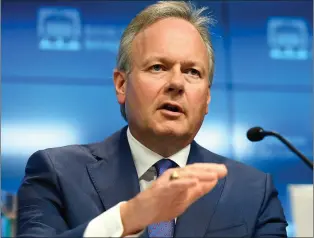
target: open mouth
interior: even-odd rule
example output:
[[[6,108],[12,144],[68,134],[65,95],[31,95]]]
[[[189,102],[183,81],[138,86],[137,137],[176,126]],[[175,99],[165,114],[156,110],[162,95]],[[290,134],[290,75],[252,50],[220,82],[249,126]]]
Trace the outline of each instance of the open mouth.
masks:
[[[183,111],[181,107],[177,105],[166,103],[159,109],[162,109],[173,112],[177,112],[182,113]]]

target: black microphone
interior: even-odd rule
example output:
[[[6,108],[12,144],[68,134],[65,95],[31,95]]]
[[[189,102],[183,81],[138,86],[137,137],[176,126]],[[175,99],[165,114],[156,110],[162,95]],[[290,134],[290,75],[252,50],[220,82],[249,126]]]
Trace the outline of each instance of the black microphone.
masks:
[[[264,131],[264,129],[260,127],[253,127],[247,131],[247,137],[250,141],[254,142],[263,140],[265,136],[273,136],[277,138],[283,143],[293,152],[300,158],[302,159],[305,164],[313,170],[313,162],[307,158],[300,152],[289,142],[282,136],[279,134],[275,132],[269,131]]]

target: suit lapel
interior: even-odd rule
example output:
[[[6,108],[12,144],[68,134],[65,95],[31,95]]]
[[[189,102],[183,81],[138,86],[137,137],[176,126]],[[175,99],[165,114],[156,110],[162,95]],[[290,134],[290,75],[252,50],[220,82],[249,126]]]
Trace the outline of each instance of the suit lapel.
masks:
[[[95,163],[89,164],[87,166],[88,173],[105,209],[107,210],[122,201],[126,201],[132,198],[140,192],[139,182],[137,173],[128,142],[126,132],[127,126],[119,132],[110,137],[103,143],[96,144],[91,148],[92,154],[100,160]]]
[[[137,195],[140,191],[139,180],[128,142],[126,132],[127,126],[103,142],[92,146],[91,151],[94,156],[99,159],[98,161],[87,165],[87,169],[92,182],[100,198],[105,210],[107,210],[122,201],[126,201]],[[175,237],[201,237],[205,235],[206,230],[210,223],[216,207],[218,203],[226,180],[222,179],[213,190],[190,206],[177,220],[175,233]],[[203,155],[200,147],[193,141],[187,164],[209,162],[220,163],[214,157],[209,159]],[[147,228],[140,237],[148,237]]]
[[[209,226],[210,222],[220,198],[224,187],[225,179],[221,179],[211,192],[201,198],[190,206],[177,220],[175,232],[175,237],[203,237],[206,232],[206,230]],[[197,163],[211,162],[216,163],[220,163],[214,158],[205,158],[205,157],[200,150],[204,150],[194,142],[191,145],[191,149],[190,154],[188,160],[188,164]]]

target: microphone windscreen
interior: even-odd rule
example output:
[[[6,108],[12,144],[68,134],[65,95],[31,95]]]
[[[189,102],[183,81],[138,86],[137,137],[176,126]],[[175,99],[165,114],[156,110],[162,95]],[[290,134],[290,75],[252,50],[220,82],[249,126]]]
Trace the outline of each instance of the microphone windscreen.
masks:
[[[263,139],[265,135],[264,134],[264,130],[260,127],[254,127],[250,129],[247,132],[247,138],[251,141],[253,142],[262,140]]]

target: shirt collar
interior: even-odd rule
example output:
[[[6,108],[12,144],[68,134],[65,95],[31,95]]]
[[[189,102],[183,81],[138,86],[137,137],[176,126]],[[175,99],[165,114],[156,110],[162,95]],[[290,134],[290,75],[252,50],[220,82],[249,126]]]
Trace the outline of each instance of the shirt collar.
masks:
[[[127,136],[131,151],[132,155],[137,171],[139,178],[151,167],[157,162],[162,159],[165,158],[146,147],[133,137],[128,127],[127,132]],[[183,167],[186,166],[190,149],[190,145],[189,145],[184,148],[175,154],[166,158],[175,162],[179,167]]]

